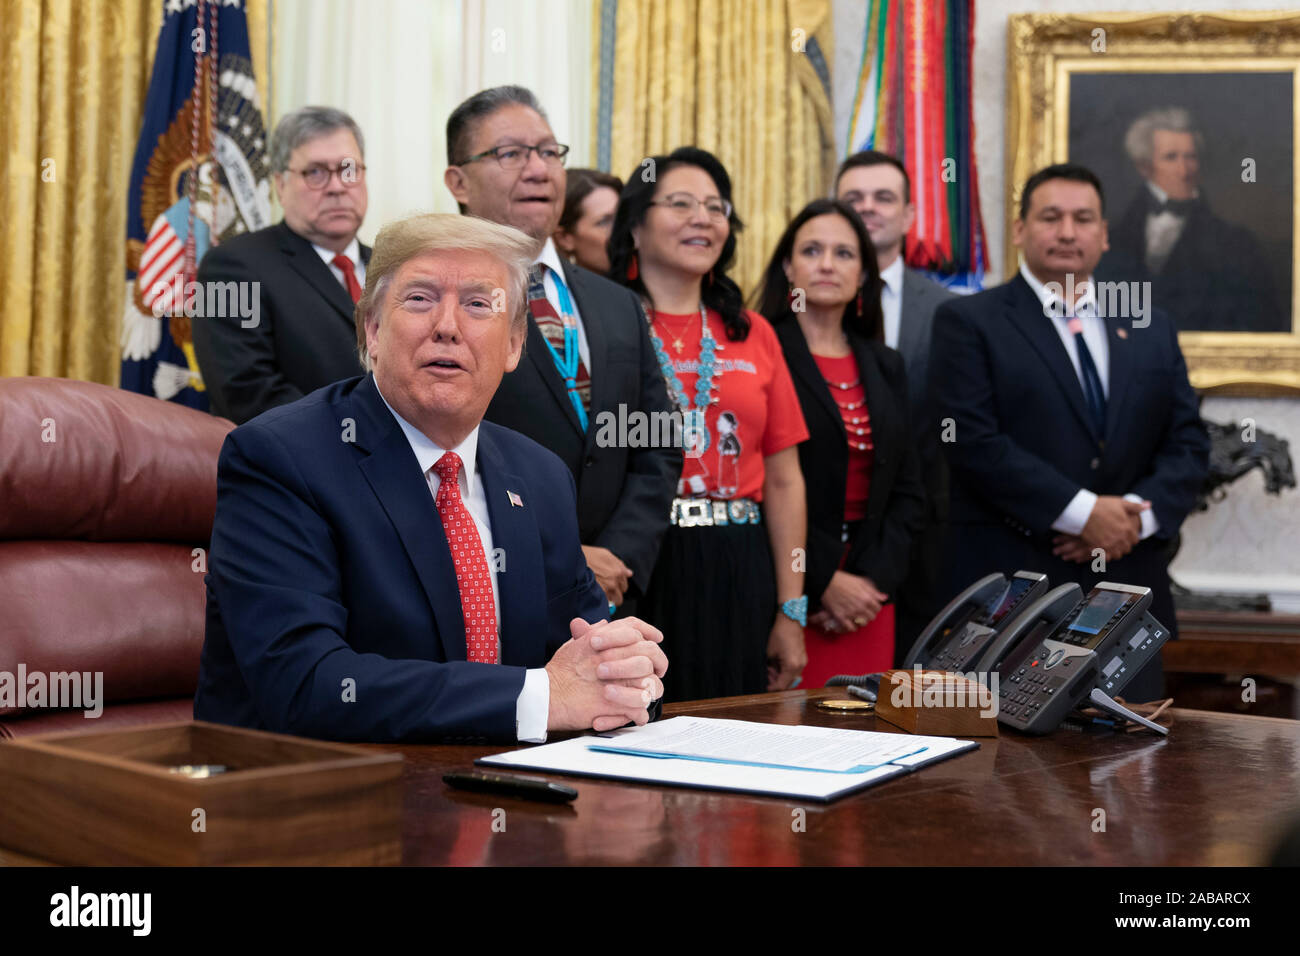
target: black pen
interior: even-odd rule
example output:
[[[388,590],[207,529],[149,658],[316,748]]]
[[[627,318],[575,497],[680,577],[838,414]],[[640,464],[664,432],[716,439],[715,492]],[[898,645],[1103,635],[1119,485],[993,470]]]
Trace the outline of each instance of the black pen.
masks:
[[[446,773],[443,777],[444,782],[455,788],[471,791],[497,793],[522,799],[556,803],[567,803],[577,798],[579,792],[572,787],[551,782],[541,777],[478,771]]]

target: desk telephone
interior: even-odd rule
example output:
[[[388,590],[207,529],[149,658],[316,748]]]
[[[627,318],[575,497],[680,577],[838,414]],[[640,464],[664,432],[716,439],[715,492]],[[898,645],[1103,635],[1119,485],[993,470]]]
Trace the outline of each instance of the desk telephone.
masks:
[[[1047,589],[1048,577],[1037,572],[1017,571],[1010,580],[1004,574],[996,572],[981,578],[954,597],[920,634],[901,664],[903,670],[919,666],[924,669],[966,672],[982,657],[994,639],[1017,621],[1019,617]],[[880,689],[880,673],[857,676],[837,676],[828,681],[826,686],[849,685],[849,694],[875,702]]]
[[[980,673],[999,673],[1000,693],[998,720],[1005,725],[1032,734],[1050,734],[1074,708],[1086,703],[1165,735],[1169,730],[1119,705],[1113,698],[1143,666],[1156,656],[1170,634],[1149,612],[1153,592],[1148,588],[1101,581],[1084,597],[1078,584],[1063,584],[1034,601],[1000,634],[994,638],[974,669]]]
[[[998,722],[1030,734],[1050,734],[1075,707],[1088,704],[1164,735],[1167,729],[1136,714],[1112,699],[1144,665],[1157,655],[1170,634],[1148,611],[1153,597],[1149,588],[1100,581],[1085,598],[1079,585],[1070,582],[1048,591],[1046,575],[1020,570],[1009,579],[997,572],[980,579],[955,597],[921,633],[901,666],[980,675],[999,674]],[[832,678],[826,686],[850,684],[850,693],[873,701],[880,691],[880,674]]]
[[[995,637],[1006,631],[1033,602],[1047,590],[1047,576],[1035,572],[1019,571],[1009,580],[1002,573],[994,573],[980,579],[960,593],[937,615],[918,637],[902,664],[903,669],[910,669],[919,664],[922,668],[966,673],[982,657]]]

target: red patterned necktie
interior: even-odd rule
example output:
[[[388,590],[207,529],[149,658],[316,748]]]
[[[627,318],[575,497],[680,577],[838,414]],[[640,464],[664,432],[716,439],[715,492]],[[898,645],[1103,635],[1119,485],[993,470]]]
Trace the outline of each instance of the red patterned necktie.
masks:
[[[441,481],[435,500],[453,559],[463,613],[468,662],[499,663],[499,644],[491,578],[485,554],[477,528],[461,497],[458,476],[462,461],[454,452],[448,451],[432,466]]]
[[[354,266],[350,258],[342,254],[337,254],[332,261],[332,264],[339,268],[343,275],[345,285],[354,305],[360,298],[362,294],[362,289],[356,277]]]

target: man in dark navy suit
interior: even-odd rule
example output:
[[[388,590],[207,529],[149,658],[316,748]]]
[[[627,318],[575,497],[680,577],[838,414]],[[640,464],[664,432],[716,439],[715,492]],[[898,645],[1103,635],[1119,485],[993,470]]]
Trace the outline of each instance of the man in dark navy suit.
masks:
[[[585,562],[578,537],[574,482],[564,463],[535,442],[481,419],[504,373],[518,364],[524,340],[527,272],[534,253],[531,239],[508,227],[458,216],[424,215],[385,227],[378,237],[365,293],[357,306],[357,340],[368,375],[335,383],[233,430],[222,449],[208,580],[207,627],[195,704],[196,718],[321,738],[370,741],[543,740],[549,730],[605,729],[647,721],[667,666],[657,630],[634,618],[606,622],[607,601]]]
[[[931,370],[944,448],[952,472],[946,582],[950,594],[991,572],[1024,569],[1047,573],[1053,586],[1075,580],[1085,591],[1102,579],[1152,588],[1152,613],[1172,630],[1176,625],[1167,569],[1171,542],[1196,499],[1207,470],[1209,444],[1172,323],[1139,289],[1130,290],[1128,315],[1109,314],[1110,296],[1099,302],[1092,274],[1108,242],[1102,192],[1098,178],[1084,167],[1062,164],[1036,172],[1025,185],[1013,236],[1024,257],[1019,275],[1007,283],[973,296],[949,301],[936,312]],[[1123,693],[1131,700],[1152,699],[1163,691],[1158,660],[1135,676]]]

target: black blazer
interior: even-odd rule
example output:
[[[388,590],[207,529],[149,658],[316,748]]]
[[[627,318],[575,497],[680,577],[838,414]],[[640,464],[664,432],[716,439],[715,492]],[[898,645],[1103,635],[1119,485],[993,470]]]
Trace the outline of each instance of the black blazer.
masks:
[[[540,331],[530,314],[524,354],[516,370],[505,376],[484,418],[526,435],[559,456],[569,466],[577,486],[579,534],[583,544],[608,548],[633,570],[630,586],[644,595],[669,519],[671,504],[682,467],[682,451],[678,448],[649,447],[629,448],[624,441],[597,442],[601,425],[640,410],[648,415],[670,411],[665,383],[653,352],[641,306],[631,291],[589,271],[563,262],[565,279],[579,311],[590,351],[591,401],[585,435]]]
[[[358,355],[353,304],[346,290],[308,242],[282,223],[241,235],[210,249],[199,265],[198,282],[259,282],[260,288],[258,324],[252,328],[242,328],[240,317],[195,319],[192,325],[195,351],[213,412],[240,424],[273,407],[289,403],[321,387],[363,373]],[[361,245],[361,262],[369,262],[371,248]]]
[[[844,570],[871,578],[878,588],[892,596],[907,574],[913,536],[921,529],[925,507],[925,494],[910,419],[907,378],[901,354],[880,343],[850,333],[849,340],[865,389],[875,447],[866,517],[851,542]],[[806,487],[808,524],[805,584],[811,610],[815,609],[840,562],[848,461],[847,436],[841,413],[816,364],[796,319],[788,314],[774,324],[788,364],[810,436],[798,449]]]
[[[952,418],[951,442],[942,443],[952,472],[947,581],[951,592],[992,571],[1034,570],[1048,574],[1053,585],[1076,580],[1086,590],[1100,578],[1149,587],[1155,591],[1153,612],[1166,626],[1175,627],[1167,571],[1169,544],[1194,504],[1207,470],[1209,443],[1172,322],[1163,312],[1152,312],[1148,327],[1132,327],[1130,320],[1108,316],[1109,380],[1105,431],[1099,435],[1090,419],[1081,386],[1062,341],[1029,285],[1018,274],[1012,281],[976,295],[949,300],[936,311],[931,371],[939,419]],[[1053,523],[1081,487],[1102,495],[1135,493],[1151,501],[1160,530],[1100,574],[1052,556]]]

